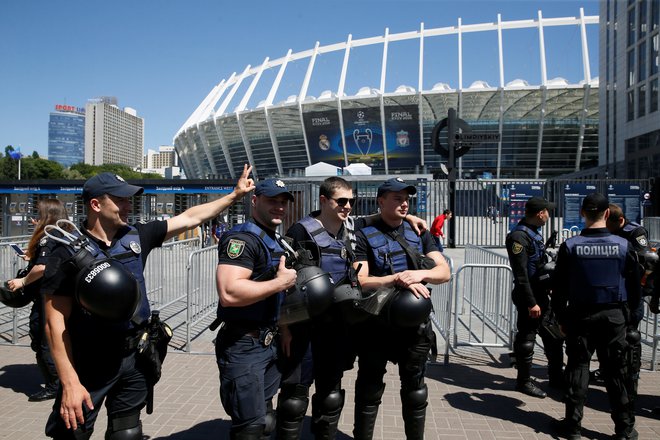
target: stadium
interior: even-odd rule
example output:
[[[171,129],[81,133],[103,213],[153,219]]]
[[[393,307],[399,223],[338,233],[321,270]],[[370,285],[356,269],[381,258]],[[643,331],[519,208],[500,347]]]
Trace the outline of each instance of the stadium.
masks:
[[[216,85],[174,136],[174,144],[188,178],[237,178],[244,163],[251,163],[256,178],[304,176],[306,167],[322,162],[341,168],[356,164],[368,164],[372,174],[438,174],[446,159],[433,150],[432,128],[445,117],[450,107],[477,132],[499,133],[498,140],[475,147],[459,161],[459,176],[465,178],[487,175],[498,178],[545,178],[563,175],[596,166],[598,161],[598,77],[591,77],[587,28],[598,25],[599,16],[587,16],[581,8],[577,17],[545,18],[539,10],[538,16],[527,20],[503,21],[499,15],[494,23],[463,24],[460,18],[454,26],[426,29],[423,24],[417,30],[376,36],[324,45],[317,43],[311,48],[276,59],[267,58],[257,66],[249,65]],[[575,33],[576,64],[582,63],[582,79],[573,84],[561,77],[549,78],[548,72],[555,70],[546,60],[546,48],[555,36],[563,32]],[[503,43],[522,40],[536,48],[526,61],[540,69],[536,86],[521,78],[509,78],[505,73],[520,70],[506,62],[508,46]],[[463,81],[478,73],[465,71],[463,59],[480,46],[490,46],[498,84],[493,85],[483,80]],[[418,73],[416,86],[395,83],[403,66],[391,60],[396,45],[410,53],[405,69],[414,66]],[[347,78],[357,76],[364,86],[347,91]],[[369,55],[378,60],[375,67],[358,58]],[[442,53],[442,68],[438,68],[438,53]],[[312,87],[320,92],[314,97]]]

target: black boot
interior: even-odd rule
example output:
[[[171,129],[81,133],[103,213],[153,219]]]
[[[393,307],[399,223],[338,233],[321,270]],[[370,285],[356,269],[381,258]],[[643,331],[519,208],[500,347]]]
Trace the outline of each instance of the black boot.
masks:
[[[548,395],[544,391],[537,387],[531,380],[528,380],[524,382],[518,382],[516,385],[516,390],[530,396],[540,398],[544,398]]]
[[[355,421],[353,435],[355,440],[371,440],[373,437],[374,428],[378,413],[379,404],[373,405],[360,405],[356,403],[355,412]]]
[[[240,430],[230,430],[230,440],[261,440],[263,435],[264,427],[263,425],[250,425]]]
[[[28,401],[33,402],[39,402],[56,398],[57,394],[57,387],[53,388],[46,385],[46,387],[28,397]]]

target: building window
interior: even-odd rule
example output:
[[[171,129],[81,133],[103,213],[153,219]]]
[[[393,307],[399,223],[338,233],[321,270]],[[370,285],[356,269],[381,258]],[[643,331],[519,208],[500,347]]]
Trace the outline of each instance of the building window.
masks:
[[[651,29],[652,31],[658,28],[660,24],[660,1],[658,0],[652,0],[651,3]]]
[[[658,111],[658,103],[659,99],[658,92],[659,92],[658,87],[658,79],[656,78],[650,82],[650,104],[649,113],[653,112]]]
[[[630,87],[634,86],[635,82],[635,53],[633,48],[632,50],[628,51],[628,87]]]
[[[645,115],[646,111],[646,85],[641,85],[638,89],[638,116],[636,117],[641,117]]]
[[[634,44],[635,42],[635,9],[634,7],[628,11],[628,38],[627,45],[630,46]]]
[[[632,121],[634,118],[634,91],[631,89],[628,93],[627,117],[627,121]]]
[[[649,173],[650,171],[649,167],[650,163],[650,158],[646,156],[645,156],[638,159],[639,173],[640,174],[636,177],[642,179],[646,179],[650,177]]]
[[[634,160],[630,161],[629,161],[627,165],[627,178],[636,178],[636,164]]]
[[[638,30],[638,38],[642,38],[646,35],[647,29],[647,0],[641,0],[638,7],[639,11]]]
[[[638,81],[644,81],[646,78],[646,49],[647,45],[645,40],[638,46],[638,60],[639,58],[638,67]]]
[[[660,38],[660,34],[658,32],[652,37],[651,48],[649,55],[650,65],[650,74],[651,76],[658,73],[658,69],[660,62],[659,58]],[[660,3],[660,0],[657,2]]]

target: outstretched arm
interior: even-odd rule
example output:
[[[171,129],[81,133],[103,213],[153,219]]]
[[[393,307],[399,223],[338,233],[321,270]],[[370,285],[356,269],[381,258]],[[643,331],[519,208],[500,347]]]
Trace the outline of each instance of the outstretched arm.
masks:
[[[214,218],[242,197],[255,189],[254,179],[248,178],[252,167],[244,164],[244,169],[233,192],[214,201],[192,207],[180,214],[167,220],[167,233],[164,240],[167,240],[183,232],[194,228],[204,222]]]

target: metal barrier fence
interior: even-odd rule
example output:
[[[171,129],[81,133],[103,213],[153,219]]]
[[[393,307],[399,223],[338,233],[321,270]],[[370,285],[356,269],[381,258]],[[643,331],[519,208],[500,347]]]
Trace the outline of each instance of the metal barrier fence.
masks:
[[[8,343],[17,344],[22,335],[26,335],[28,331],[29,308],[15,309],[0,303],[0,345]],[[4,283],[6,280],[14,278],[18,270],[26,266],[27,262],[17,256],[16,252],[11,248],[10,244],[18,244],[23,250],[27,247],[29,236],[18,236],[16,237],[7,237],[5,241],[0,243],[0,277],[1,275],[0,283]]]
[[[651,372],[655,370],[657,355],[660,339],[660,329],[658,326],[659,322],[658,315],[651,312],[647,304],[645,304],[645,314],[639,325],[639,329],[641,336],[641,343],[652,348],[651,357],[651,362],[650,366]]]
[[[204,320],[216,312],[219,300],[217,292],[216,281],[217,264],[218,260],[217,248],[213,247],[209,247],[194,252],[190,254],[188,259],[186,279],[186,351],[191,352],[191,344],[193,327],[199,325]]]
[[[165,243],[161,247],[153,249],[149,255],[144,270],[148,296],[152,309],[166,309],[174,303],[186,298],[186,287],[185,282],[187,269],[183,262],[188,260],[190,254],[201,247],[201,237],[196,237],[189,239]]]
[[[506,256],[493,251],[474,246],[466,245],[465,263],[457,272],[455,278],[454,326],[453,339],[454,346],[511,347],[515,328],[516,313],[509,296],[513,286],[513,275]],[[468,335],[464,340],[459,339],[461,335]]]
[[[443,358],[443,362],[446,366],[449,362],[449,354],[452,310],[454,273],[454,264],[452,259],[444,254],[444,257],[448,264],[450,269],[451,277],[448,282],[438,285],[433,286],[431,298],[433,306],[433,311],[431,314],[431,320],[440,336],[445,340],[445,350]]]
[[[642,224],[647,230],[649,234],[648,237],[650,242],[660,242],[660,217],[646,217],[642,219]]]

